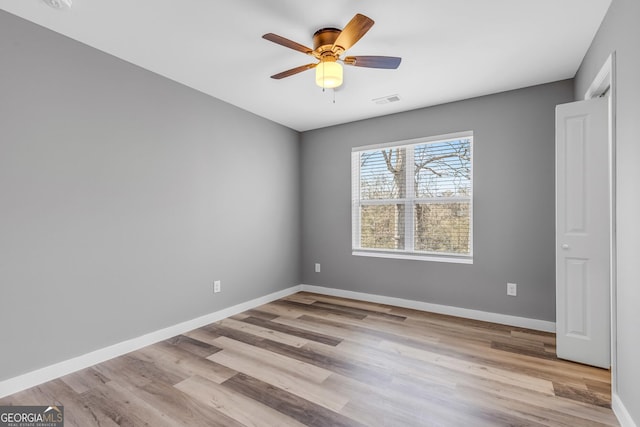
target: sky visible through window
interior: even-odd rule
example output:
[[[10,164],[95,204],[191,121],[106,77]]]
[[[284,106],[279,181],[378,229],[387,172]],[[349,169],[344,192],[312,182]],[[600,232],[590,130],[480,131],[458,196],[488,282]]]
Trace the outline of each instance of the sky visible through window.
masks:
[[[469,137],[455,140],[421,144],[407,147],[387,149],[380,149],[361,153],[360,158],[361,200],[405,198],[404,192],[406,185],[399,175],[405,172],[407,154],[405,150],[413,150],[414,164],[414,181],[415,197],[420,198],[469,196],[471,189],[471,146]]]

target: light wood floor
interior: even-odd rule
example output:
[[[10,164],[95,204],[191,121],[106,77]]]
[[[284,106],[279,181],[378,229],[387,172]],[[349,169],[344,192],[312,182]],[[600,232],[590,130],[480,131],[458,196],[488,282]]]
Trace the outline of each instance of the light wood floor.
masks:
[[[64,406],[66,426],[339,426],[618,426],[610,406],[610,372],[560,360],[555,357],[555,337],[551,334],[393,307],[307,293],[299,293],[19,393],[0,400],[0,405],[47,405],[56,403]]]

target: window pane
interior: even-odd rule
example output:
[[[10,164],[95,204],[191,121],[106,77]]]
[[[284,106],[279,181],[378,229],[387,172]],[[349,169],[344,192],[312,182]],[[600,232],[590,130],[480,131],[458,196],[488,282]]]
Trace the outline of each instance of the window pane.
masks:
[[[352,150],[352,230],[354,255],[381,256],[454,262],[471,262],[472,244],[472,157],[473,131],[420,138],[364,147]]]
[[[418,198],[466,196],[471,195],[471,159],[470,138],[451,141],[447,141],[417,145],[414,149],[415,167],[415,193]]]
[[[361,200],[384,199],[391,199],[404,198],[406,194],[405,188],[406,174],[406,148],[393,148],[391,149],[360,153],[360,180]]]
[[[457,202],[453,203],[441,203],[415,204],[415,250],[418,251],[466,254],[470,253],[470,202]]]
[[[361,206],[361,248],[388,249],[404,249],[405,245],[404,232],[405,204],[398,204],[394,205]]]

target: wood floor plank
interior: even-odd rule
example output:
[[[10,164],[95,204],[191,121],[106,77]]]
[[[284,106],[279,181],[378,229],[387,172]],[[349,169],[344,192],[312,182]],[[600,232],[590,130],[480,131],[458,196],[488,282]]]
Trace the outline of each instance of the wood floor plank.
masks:
[[[218,338],[224,337],[258,347],[259,347],[261,342],[265,340],[264,338],[242,330],[232,328],[225,326],[220,323],[213,324],[200,328],[208,332],[212,332],[219,336],[218,337],[208,342],[214,343],[214,345],[218,343]]]
[[[228,387],[211,382],[198,376],[194,376],[176,385],[176,388],[182,391],[201,403],[222,413],[241,424],[249,427],[282,426],[300,427],[305,425],[277,411]]]
[[[290,319],[295,319],[302,315],[307,313],[304,309],[298,306],[285,305],[275,304],[275,301],[259,307],[260,311],[276,316],[279,319],[283,318]]]
[[[192,376],[197,375],[217,383],[221,383],[236,374],[236,371],[205,358],[199,358],[190,357],[191,353],[180,348],[162,343],[142,349],[137,353],[146,355],[149,359],[154,360],[157,366],[161,369],[176,376],[176,377],[185,379]],[[166,381],[160,381],[166,383]]]
[[[356,419],[364,417],[369,425],[383,425],[378,420],[393,421],[395,425],[433,425],[456,426],[478,426],[519,425],[518,419],[502,411],[496,410],[489,410],[476,402],[471,402],[460,399],[456,389],[446,389],[435,387],[413,377],[406,377],[387,388],[384,398],[361,400],[352,399],[342,412]],[[528,425],[539,425],[534,422]]]
[[[115,381],[110,382],[95,388],[83,395],[82,400],[86,406],[93,408],[98,408],[110,418],[118,425],[130,427],[147,425],[172,427],[173,421],[164,413],[162,408],[153,406],[142,399],[136,394],[123,387]]]
[[[336,412],[334,412],[305,399],[269,384],[241,373],[226,381],[223,385],[277,410],[295,419],[308,426],[319,427],[329,426],[334,427],[363,427],[365,426]]]
[[[475,417],[462,413],[458,410],[452,411],[449,404],[444,405],[440,402],[449,400],[455,393],[455,386],[449,387],[444,387],[439,384],[428,382],[421,382],[414,377],[404,377],[406,381],[398,382],[399,376],[395,378],[393,382],[382,387],[371,386],[341,375],[333,375],[325,382],[328,387],[334,388],[349,396],[349,402],[340,412],[345,415],[369,426],[380,426],[395,425],[402,426],[441,425],[445,426],[456,425],[471,425],[475,426],[488,425]]]
[[[424,328],[407,328],[403,321],[401,322],[395,320],[391,320],[383,318],[373,317],[368,317],[364,320],[350,319],[344,319],[340,320],[341,323],[355,326],[366,327],[376,331],[410,339],[414,339],[423,342],[438,343],[441,339],[441,334],[435,333],[430,329]]]
[[[308,342],[319,345],[307,346],[300,348],[289,346],[267,339],[260,339],[244,332],[227,329],[221,325],[217,325],[215,334],[208,336],[206,331],[201,330],[197,332],[198,337],[210,343],[215,344],[221,335],[268,351],[283,356],[321,368],[357,378],[363,381],[381,384],[390,380],[389,374],[363,364],[352,363],[335,352],[331,353],[324,351],[326,346],[313,341]],[[298,330],[307,331],[299,328],[291,328]],[[280,325],[288,328],[290,326]]]
[[[304,315],[300,315],[296,318],[291,318],[287,316],[281,316],[273,320],[273,322],[289,326],[301,328],[310,331],[318,333],[324,333],[337,338],[343,341],[351,341],[365,343],[375,347],[381,340],[374,336],[367,336],[351,329],[349,325],[345,325],[338,323],[321,323],[317,317]]]
[[[300,292],[299,294],[306,296],[308,300],[337,304],[348,307],[360,308],[371,311],[375,311],[383,313],[391,313],[393,306],[377,303],[362,301],[340,297],[330,296],[308,292]]]
[[[136,387],[126,383],[118,383],[135,394],[147,403],[158,408],[162,408],[163,412],[171,421],[173,425],[183,425],[191,427],[242,427],[241,423],[231,418],[219,411],[209,406],[200,404],[197,400],[186,394],[180,391],[175,387],[159,382],[151,382],[142,387]]]
[[[348,341],[345,341],[334,349],[325,349],[336,357],[342,357],[359,366],[376,371],[385,378],[384,383],[377,383],[382,386],[399,377],[411,376],[441,387],[454,389],[456,382],[451,378],[455,376],[455,372],[441,366],[433,364],[427,364],[422,361],[405,357],[400,357],[396,354],[384,351],[378,348]],[[369,383],[376,384],[376,381],[362,381]],[[348,376],[353,377],[350,372]],[[309,346],[313,348],[311,343]]]
[[[553,360],[557,359],[556,355],[545,350],[544,346],[537,347],[531,346],[522,346],[517,344],[511,343],[507,343],[496,341],[492,341],[491,348],[514,353],[519,354],[524,354],[536,357],[549,359]]]
[[[316,374],[311,373],[310,365],[294,363],[294,359],[290,359],[292,365],[296,367],[289,366],[289,362],[271,356],[266,361],[261,357],[265,354],[255,352],[256,348],[251,348],[247,345],[239,342],[233,343],[229,338],[221,337],[224,350],[211,356],[210,359],[245,374],[261,380],[332,410],[339,411],[346,403],[346,399],[334,391],[325,389],[320,383],[332,373],[326,371],[321,373],[322,379]]]
[[[459,401],[466,401],[485,408],[491,412],[499,411],[513,418],[522,420],[521,422],[529,424],[534,423],[538,425],[553,426],[567,426],[565,427],[584,426],[606,426],[611,425],[607,422],[593,420],[588,412],[579,412],[574,410],[573,414],[566,412],[566,408],[559,409],[552,406],[538,406],[539,400],[531,399],[527,402],[505,395],[497,396],[483,389],[479,389],[463,386],[459,386]],[[486,395],[491,395],[493,399],[486,399]]]
[[[550,333],[541,333],[538,331],[531,331],[513,330],[510,335],[515,338],[521,338],[530,340],[534,340],[542,342],[545,344],[550,344],[555,346],[555,335]]]
[[[301,292],[197,329],[1,399],[0,405],[64,405],[66,426],[229,426],[442,426],[545,426],[549,427],[620,426],[611,409],[610,371],[556,359],[555,335],[539,331],[306,292]]]
[[[406,316],[382,312],[374,310],[353,307],[332,303],[316,301],[313,304],[314,307],[324,308],[329,310],[352,314],[366,317],[369,316],[382,318],[399,322],[406,320]]]
[[[574,419],[574,425],[580,425],[581,420],[585,419],[604,425],[618,425],[612,412],[608,409],[577,400],[570,400],[555,395],[550,395],[543,393],[537,393],[517,385],[498,384],[490,379],[474,379],[463,377],[457,381],[457,388],[468,393],[472,390],[480,399],[489,401],[504,400],[511,402],[517,402],[528,407],[529,412],[533,413],[540,411],[548,414],[555,411]],[[559,417],[550,417],[549,425],[561,424]]]
[[[583,388],[569,386],[565,384],[553,383],[555,396],[564,397],[570,399],[589,403],[592,405],[599,406],[607,408],[611,408],[611,401],[604,396],[589,390],[581,389]]]
[[[296,347],[303,347],[308,341],[307,339],[278,331],[255,324],[255,322],[246,322],[246,318],[241,321],[230,319],[226,319],[218,323],[222,326],[251,334],[261,338],[264,338],[291,346]]]
[[[584,379],[584,383],[587,387],[587,389],[597,393],[599,393],[605,396],[609,396],[611,392],[611,385],[608,381],[588,379]]]
[[[300,293],[292,294],[282,299],[284,300],[297,302],[305,304],[311,304],[317,301],[315,297],[313,295],[302,292],[298,292]]]
[[[534,391],[551,395],[554,394],[554,388],[552,382],[505,370],[481,365],[454,358],[404,345],[399,343],[385,341],[381,343],[381,348],[390,349],[403,356],[413,358],[447,368],[451,370],[460,372],[473,377],[488,378],[501,383],[516,385],[525,384],[526,388]]]
[[[360,313],[355,313],[351,311],[338,308],[328,307],[321,307],[314,304],[308,304],[287,300],[278,300],[271,303],[273,305],[297,309],[307,313],[311,312],[320,315],[330,315],[340,318],[345,317],[347,318],[362,319],[366,318],[366,314]]]
[[[97,370],[106,377],[112,379],[119,379],[126,378],[130,381],[140,384],[145,384],[152,380],[160,381],[170,384],[175,384],[185,379],[185,375],[158,367],[156,360],[148,356],[143,352],[139,351],[127,354],[107,361],[94,367]]]
[[[355,333],[360,336],[373,337],[380,339],[378,340],[392,341],[420,348],[428,347],[434,351],[441,351],[441,347],[437,346],[438,339],[430,338],[422,339],[388,332],[377,327],[370,327],[366,320],[360,319],[346,319],[338,320],[331,318],[322,318],[305,315],[298,318],[301,320],[310,320],[313,322],[328,326],[341,327]]]
[[[221,336],[221,335],[214,332],[207,328],[198,328],[185,333],[184,335],[188,336],[191,338],[199,340],[203,342],[208,343],[213,345],[215,339]]]
[[[261,318],[249,316],[243,319],[242,321],[248,323],[265,328],[302,338],[308,341],[313,341],[333,346],[338,344],[343,340],[324,334],[315,333],[298,327],[289,326]]]
[[[264,369],[268,367],[279,372],[285,372],[318,384],[323,382],[331,373],[331,372],[323,368],[267,350],[254,346],[226,337],[221,337],[215,340],[223,350],[219,355],[226,354],[231,352],[260,361],[259,368]],[[208,360],[214,360],[218,359],[217,354],[209,356]]]
[[[205,358],[212,354],[221,350],[214,346],[198,340],[189,337],[184,335],[180,335],[164,341],[166,342],[164,343],[174,346],[178,347],[193,354],[194,355],[201,358]]]
[[[70,387],[74,391],[79,394],[86,392],[93,388],[104,384],[110,380],[99,372],[92,368],[87,368],[59,378]]]
[[[373,367],[362,364],[355,363],[347,358],[343,357],[339,352],[334,351],[316,343],[310,343],[304,347],[300,348],[292,348],[272,342],[264,342],[260,348],[315,366],[325,369],[332,372],[351,377],[363,382],[375,384],[381,386],[390,381],[392,376],[391,373],[377,369]]]
[[[250,317],[258,318],[266,320],[272,320],[278,317],[278,315],[277,315],[263,311],[258,307],[258,308],[245,311],[244,313],[247,317],[252,316]]]

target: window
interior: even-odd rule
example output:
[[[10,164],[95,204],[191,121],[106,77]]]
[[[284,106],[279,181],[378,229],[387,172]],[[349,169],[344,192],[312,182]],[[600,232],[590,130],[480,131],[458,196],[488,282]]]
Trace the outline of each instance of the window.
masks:
[[[352,246],[354,255],[431,260],[467,263],[472,263],[472,152],[473,132],[454,134],[379,145],[353,148],[352,155]]]

